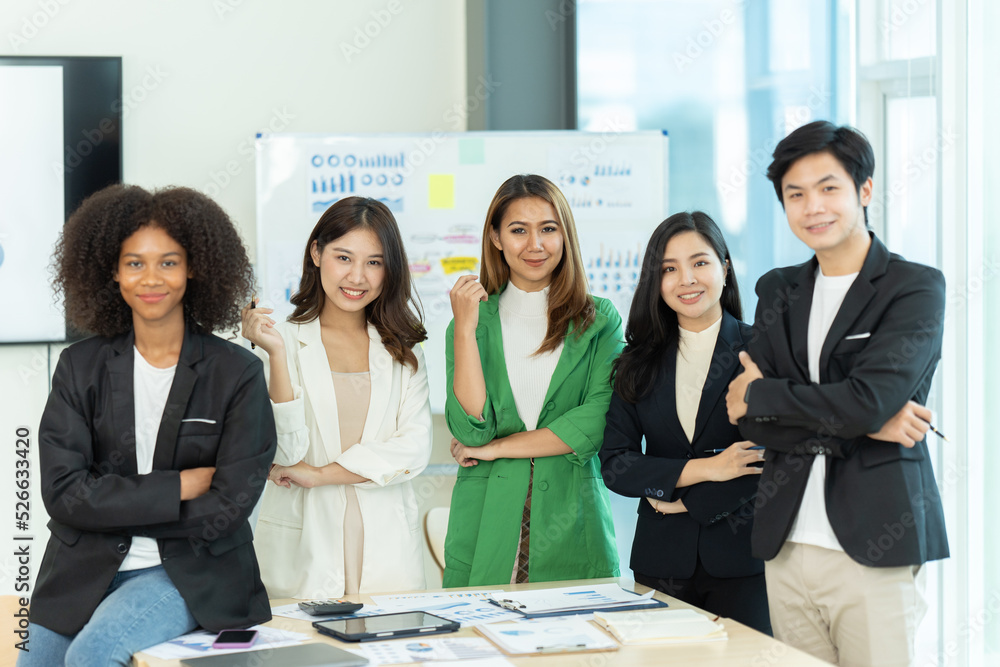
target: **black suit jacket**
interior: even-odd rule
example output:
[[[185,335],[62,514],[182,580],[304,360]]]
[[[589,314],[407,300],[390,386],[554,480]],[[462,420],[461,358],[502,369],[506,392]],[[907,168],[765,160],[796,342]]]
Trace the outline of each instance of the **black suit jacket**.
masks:
[[[61,634],[77,633],[90,618],[128,552],[133,535],[157,538],[163,566],[200,625],[212,631],[258,623],[271,619],[267,596],[259,575],[248,518],[264,486],[276,446],[275,429],[261,362],[253,354],[215,336],[188,331],[185,337],[156,440],[152,473],[137,475],[133,387],[134,337],[132,333],[111,339],[93,338],[71,345],[60,357],[39,431],[42,498],[50,516],[51,536],[41,563],[30,612],[32,621]],[[216,466],[210,491],[196,499],[180,502],[180,470],[203,466]]]
[[[763,561],[751,557],[750,538],[753,520],[753,500],[759,477],[751,475],[720,483],[706,482],[678,489],[674,487],[686,463],[693,458],[712,455],[707,450],[724,448],[742,439],[738,428],[729,423],[725,399],[728,384],[742,368],[737,358],[751,337],[752,329],[725,312],[708,374],[701,396],[693,441],[689,442],[677,417],[675,386],[676,346],[664,352],[652,390],[635,404],[628,403],[616,392],[611,399],[601,456],[603,478],[608,488],[624,496],[641,498],[630,566],[635,572],[654,577],[691,578],[699,556],[708,574],[722,578],[754,575],[763,571]],[[669,501],[683,499],[688,513],[660,516],[644,498],[648,496]],[[645,436],[645,454],[640,444]]]
[[[949,556],[942,506],[925,440],[910,448],[869,438],[910,400],[925,404],[941,350],[945,302],[945,280],[938,270],[902,259],[873,236],[870,250],[828,333],[820,355],[820,384],[810,382],[807,354],[808,325],[818,263],[815,258],[804,264],[770,271],[757,283],[758,304],[750,353],[765,377],[751,383],[747,415],[739,423],[744,437],[767,447],[753,538],[754,555],[769,560],[779,552],[797,514],[815,454],[827,454],[826,507],[831,526],[845,552],[861,564],[884,567],[915,565]]]

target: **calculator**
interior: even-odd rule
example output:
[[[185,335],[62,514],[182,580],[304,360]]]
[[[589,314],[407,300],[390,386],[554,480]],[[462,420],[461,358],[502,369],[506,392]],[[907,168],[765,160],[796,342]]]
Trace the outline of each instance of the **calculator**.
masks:
[[[362,603],[351,602],[343,600],[328,599],[298,603],[298,607],[303,611],[311,615],[318,616],[327,615],[346,614],[354,612],[359,610],[363,607]]]

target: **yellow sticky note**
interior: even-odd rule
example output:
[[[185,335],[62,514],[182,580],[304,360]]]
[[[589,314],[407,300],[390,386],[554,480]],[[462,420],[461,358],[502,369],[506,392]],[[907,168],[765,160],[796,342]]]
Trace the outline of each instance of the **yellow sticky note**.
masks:
[[[474,271],[479,259],[475,257],[450,257],[440,259],[445,275],[461,272]]]
[[[428,177],[428,207],[434,209],[455,209],[454,196],[454,174],[430,174]]]

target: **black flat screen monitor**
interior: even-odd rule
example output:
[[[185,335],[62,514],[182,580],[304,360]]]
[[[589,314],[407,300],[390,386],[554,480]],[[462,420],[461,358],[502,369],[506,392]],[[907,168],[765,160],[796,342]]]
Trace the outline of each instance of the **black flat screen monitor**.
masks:
[[[0,329],[0,344],[57,342],[76,337],[67,327],[62,307],[54,301],[49,267],[53,248],[66,218],[86,197],[108,185],[122,181],[122,59],[115,57],[34,57],[0,56],[0,181],[0,294],[4,295],[4,324]]]

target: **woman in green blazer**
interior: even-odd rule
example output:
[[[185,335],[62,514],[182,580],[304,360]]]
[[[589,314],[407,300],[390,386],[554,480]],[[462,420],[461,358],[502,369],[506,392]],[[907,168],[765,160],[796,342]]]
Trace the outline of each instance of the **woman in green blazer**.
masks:
[[[472,275],[460,278],[450,294],[454,316],[446,337],[448,388],[446,419],[453,438],[452,453],[461,465],[453,495],[445,552],[444,586],[451,587],[618,576],[619,568],[607,489],[602,481],[598,457],[611,395],[608,372],[622,345],[621,318],[609,301],[589,295],[572,214],[564,196],[553,183],[538,175],[518,175],[507,180],[493,196],[483,233],[482,282]]]

